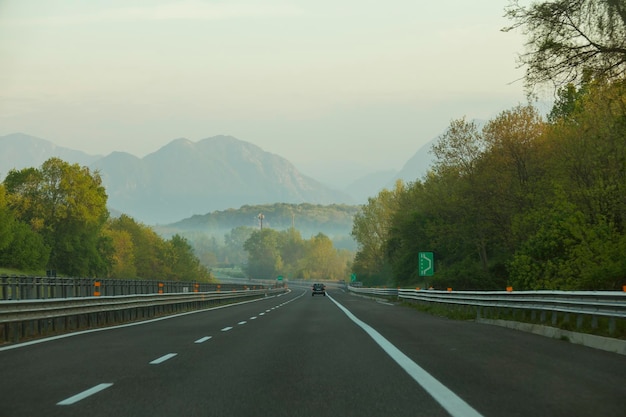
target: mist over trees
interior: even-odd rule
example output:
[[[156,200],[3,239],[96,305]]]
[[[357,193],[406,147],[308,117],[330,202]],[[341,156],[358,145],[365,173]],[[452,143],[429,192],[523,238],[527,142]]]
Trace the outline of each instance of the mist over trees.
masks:
[[[299,231],[294,228],[282,231],[266,228],[258,230],[254,230],[244,243],[244,248],[248,255],[248,261],[245,270],[249,278],[262,279],[274,279],[280,275],[289,279],[320,280],[346,280],[349,275],[353,255],[351,251],[335,248],[330,238],[322,233],[318,234],[307,240],[303,239]]]

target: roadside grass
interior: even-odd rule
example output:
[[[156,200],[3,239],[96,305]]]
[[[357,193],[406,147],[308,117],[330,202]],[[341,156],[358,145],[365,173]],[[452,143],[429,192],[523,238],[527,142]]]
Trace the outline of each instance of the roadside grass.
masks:
[[[0,267],[0,275],[17,276],[46,276],[46,270],[21,270],[17,269]]]
[[[487,314],[489,319],[513,321],[548,326],[570,331],[626,340],[626,319],[615,318],[612,326],[608,317],[581,315],[580,318],[559,312],[554,318],[549,314],[542,318],[541,314],[535,311],[512,309],[494,309]],[[428,303],[422,304],[402,300],[401,304],[410,308],[433,315],[455,320],[475,320],[477,316],[476,308],[469,306]]]

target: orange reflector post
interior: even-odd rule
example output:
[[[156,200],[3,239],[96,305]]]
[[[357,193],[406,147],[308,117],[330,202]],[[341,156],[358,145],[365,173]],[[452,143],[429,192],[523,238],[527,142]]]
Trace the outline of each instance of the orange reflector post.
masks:
[[[511,286],[507,286],[506,289],[507,292],[511,292],[513,291],[513,287]]]
[[[452,288],[448,287],[450,288],[447,288],[448,293],[449,292],[452,292]]]
[[[158,284],[158,289],[159,287],[158,292],[159,294],[163,294],[164,293],[163,289],[164,287],[164,283],[160,282]]]
[[[101,294],[100,290],[101,284],[101,282],[99,281],[95,281],[94,284],[94,291],[93,295],[96,297],[99,297]]]
[[[626,285],[623,286],[623,291],[626,292]]]

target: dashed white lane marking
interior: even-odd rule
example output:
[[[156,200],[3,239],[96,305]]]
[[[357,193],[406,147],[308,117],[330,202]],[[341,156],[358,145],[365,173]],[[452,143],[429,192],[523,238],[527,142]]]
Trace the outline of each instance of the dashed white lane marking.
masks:
[[[259,312],[259,316],[261,316],[265,315],[265,312],[261,312],[260,314]]]
[[[102,383],[78,394],[68,398],[56,404],[62,406],[74,404],[86,398],[99,392],[112,386],[112,383]]]
[[[222,328],[221,331],[224,332],[228,331],[233,329],[233,327],[229,326],[228,327]]]
[[[170,353],[165,355],[150,362],[151,365],[157,365],[162,363],[168,360],[173,358],[173,357],[177,356],[177,353]]]
[[[247,321],[242,321],[237,324],[239,325],[243,325],[247,323]]]
[[[330,298],[352,321],[360,327],[428,393],[453,417],[484,417],[467,403],[423,369],[402,352],[373,328],[353,315],[349,310],[331,297]]]
[[[250,316],[250,320],[254,320],[258,318],[256,316],[252,316],[251,318]]]
[[[198,344],[203,343],[211,339],[213,337],[209,336],[207,336],[202,338],[201,338],[195,341],[194,343]]]

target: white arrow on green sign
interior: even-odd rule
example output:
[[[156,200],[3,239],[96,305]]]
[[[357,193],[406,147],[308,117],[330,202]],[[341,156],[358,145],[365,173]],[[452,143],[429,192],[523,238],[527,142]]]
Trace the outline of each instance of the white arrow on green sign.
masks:
[[[419,276],[434,276],[434,257],[433,252],[419,252]]]

